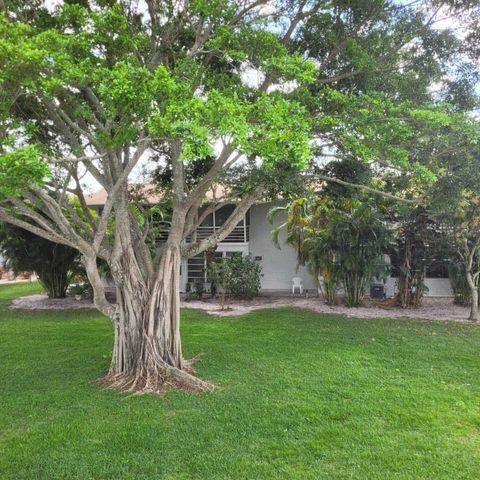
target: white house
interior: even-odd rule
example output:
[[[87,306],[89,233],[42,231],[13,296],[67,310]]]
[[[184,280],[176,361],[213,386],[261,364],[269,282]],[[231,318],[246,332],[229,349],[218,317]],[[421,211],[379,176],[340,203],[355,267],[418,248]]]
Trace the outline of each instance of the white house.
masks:
[[[300,266],[297,272],[297,262],[295,250],[282,242],[285,232],[280,233],[281,250],[272,243],[271,230],[282,221],[280,213],[272,226],[267,220],[267,213],[275,205],[271,202],[263,202],[252,206],[243,219],[223,242],[218,244],[215,254],[218,258],[237,254],[250,255],[262,266],[261,288],[264,293],[272,292],[291,291],[292,285],[292,277],[302,277],[304,289],[315,289],[314,282],[306,267]],[[207,282],[205,253],[183,260],[181,268],[181,291],[185,293],[188,284],[199,280]],[[445,269],[440,269],[430,272],[427,268],[425,282],[429,289],[428,296],[452,296],[451,287]],[[234,204],[223,207],[211,214],[207,218],[197,230],[197,239],[206,238],[222,225],[234,208]],[[104,190],[100,190],[86,198],[88,204],[93,208],[101,209],[105,202],[106,195]],[[392,276],[386,280],[385,289],[387,297],[392,297],[396,292],[396,278]]]

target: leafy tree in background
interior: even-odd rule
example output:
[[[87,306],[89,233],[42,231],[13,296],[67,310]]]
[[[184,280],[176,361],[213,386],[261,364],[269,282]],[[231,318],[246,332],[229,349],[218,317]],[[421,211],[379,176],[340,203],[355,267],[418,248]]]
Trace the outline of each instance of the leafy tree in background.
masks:
[[[215,297],[218,293],[220,296],[220,300],[221,310],[224,310],[227,290],[227,285],[230,273],[228,268],[228,264],[223,259],[220,261],[211,261],[208,265],[207,270],[208,278],[211,283],[212,287],[212,297]]]
[[[454,295],[454,303],[459,305],[466,306],[471,305],[471,290],[467,279],[464,262],[459,259],[453,258],[450,262],[448,268],[449,281]]]
[[[455,292],[459,287],[462,291],[460,296],[464,298],[470,297],[472,307],[471,320],[476,318],[477,303],[469,293],[465,295],[464,284],[470,284],[467,290],[475,289],[476,275],[476,234],[478,209],[476,205],[480,189],[480,151],[478,147],[480,136],[479,126],[475,116],[468,113],[456,112],[450,108],[447,121],[443,122],[429,132],[419,133],[415,156],[421,161],[428,158],[437,173],[436,180],[429,185],[415,208],[401,208],[397,218],[404,233],[401,248],[404,255],[404,264],[401,270],[400,290],[398,300],[402,306],[415,305],[420,298],[423,285],[424,269],[428,260],[436,251],[451,259],[454,264],[450,268],[450,276]],[[396,189],[415,190],[411,183],[396,179],[393,183]],[[474,104],[469,105],[473,110]]]
[[[35,272],[40,282],[50,298],[64,298],[72,277],[78,269],[79,260],[79,252],[73,248],[60,244],[53,243],[26,230],[9,224],[0,224],[0,249],[6,260],[6,268],[17,274],[23,272]]]
[[[386,224],[385,214],[373,206],[354,199],[346,199],[341,207],[336,209],[330,217],[331,227],[331,236],[340,278],[344,289],[345,304],[350,307],[356,307],[361,305],[368,287],[373,279],[385,277],[387,271],[382,257],[391,247],[391,236]]]
[[[226,296],[227,292],[232,298],[251,300],[259,294],[261,283],[260,277],[261,273],[261,267],[250,255],[244,256],[240,254],[222,258],[221,260],[213,261],[208,267],[208,277],[211,282],[215,284],[220,294],[220,302],[222,310],[224,309]]]
[[[448,237],[457,250],[458,256],[462,263],[462,272],[469,288],[470,308],[469,320],[476,321],[480,320],[479,311],[480,261],[480,195],[469,192],[464,192],[463,201],[462,205],[457,205],[455,212],[450,212],[449,218],[444,222],[448,227]]]
[[[429,255],[428,250],[432,244],[437,233],[435,229],[435,224],[425,209],[419,208],[414,208],[406,212],[397,219],[399,225],[397,243],[397,252],[400,262],[398,273],[398,292],[396,296],[396,302],[401,308],[420,307],[425,293],[429,291],[425,283],[425,271],[427,264]]]
[[[325,302],[330,305],[336,305],[338,301],[338,290],[340,282],[340,278],[338,266],[331,236],[331,232],[325,224],[325,216],[329,213],[332,202],[325,198],[310,201],[305,198],[299,198],[286,205],[272,208],[268,214],[268,219],[272,224],[277,214],[283,214],[284,220],[272,230],[272,240],[277,247],[281,249],[280,235],[283,229],[286,233],[284,242],[294,248],[297,254],[297,270],[300,265],[306,265],[312,276],[315,286],[322,291]]]
[[[291,190],[290,180],[311,163],[322,162],[326,155],[351,157],[373,165],[397,169],[418,185],[436,180],[431,157],[416,158],[418,132],[441,129],[456,108],[430,105],[430,86],[434,81],[442,85],[439,99],[447,101],[452,68],[469,67],[461,45],[451,33],[433,29],[438,16],[421,2],[405,5],[390,1],[235,1],[223,0],[186,2],[145,0],[146,10],[137,8],[135,3],[104,0],[68,1],[48,10],[42,2],[22,2],[0,1],[0,171],[1,219],[52,241],[78,249],[83,256],[97,307],[113,321],[115,336],[112,360],[105,382],[111,386],[138,391],[160,392],[166,383],[194,390],[206,390],[212,386],[194,376],[180,349],[179,285],[180,259],[200,254],[224,239],[257,200]],[[147,222],[141,222],[129,203],[133,199],[128,187],[134,169],[144,162],[148,170],[155,170],[161,161],[172,166],[165,194],[170,202],[169,230],[164,243],[154,246],[148,241]],[[226,200],[235,200],[236,209],[220,229],[207,238],[184,242],[208,214]],[[108,197],[101,215],[96,218],[87,208],[82,178],[86,172],[105,188]],[[117,286],[117,304],[108,303],[98,266],[98,258],[106,261]],[[228,186],[224,199],[207,200],[207,192],[223,181]],[[82,216],[65,200],[68,193],[75,195],[82,209]],[[452,15],[464,9],[451,1]],[[236,181],[229,187],[230,171]],[[469,94],[470,82],[465,82],[465,92]],[[200,176],[191,182],[194,171]]]

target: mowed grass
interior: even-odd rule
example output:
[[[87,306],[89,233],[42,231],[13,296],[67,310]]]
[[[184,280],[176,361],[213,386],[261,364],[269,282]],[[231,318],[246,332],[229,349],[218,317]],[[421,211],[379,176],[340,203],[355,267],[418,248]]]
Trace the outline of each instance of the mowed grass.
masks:
[[[38,289],[34,284],[0,287],[0,479],[407,479],[480,479],[480,328],[472,325],[380,319],[355,320],[288,309],[261,311],[236,318],[214,318],[189,309],[182,313],[184,349],[187,357],[199,356],[198,374],[219,386],[209,395],[170,391],[162,397],[128,395],[100,388],[95,382],[108,367],[112,342],[111,323],[94,311],[29,312],[9,311],[6,307],[9,298]]]

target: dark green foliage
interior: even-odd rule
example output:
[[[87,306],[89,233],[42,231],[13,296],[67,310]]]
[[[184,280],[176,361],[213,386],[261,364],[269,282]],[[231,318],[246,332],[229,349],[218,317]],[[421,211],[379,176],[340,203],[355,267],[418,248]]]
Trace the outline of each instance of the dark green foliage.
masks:
[[[242,299],[251,299],[258,295],[260,288],[260,284],[261,266],[250,256],[243,256],[239,254],[224,258],[220,262],[212,263],[209,267],[209,276],[212,281],[216,283],[222,293],[229,293],[233,298]]]
[[[386,225],[384,215],[371,205],[351,199],[343,202],[343,209],[328,215],[331,242],[335,255],[335,259],[344,290],[344,299],[347,306],[353,307],[360,306],[370,282],[375,278],[383,278],[386,274],[386,268],[383,259],[383,254],[387,251],[391,243],[390,233]]]
[[[246,299],[251,299],[258,295],[260,288],[260,284],[261,266],[250,256],[234,255],[224,260],[230,273],[229,274],[227,285],[228,292],[235,298]]]
[[[369,185],[372,183],[373,173],[370,166],[368,164],[353,158],[348,157],[338,161],[329,162],[324,168],[320,169],[320,173],[332,178],[338,179],[358,185]],[[365,196],[363,191],[346,186],[337,184],[332,182],[326,184],[322,192],[333,198],[355,198]]]
[[[79,296],[83,296],[86,290],[86,286],[83,284],[74,284],[69,287],[69,293],[72,295]]]
[[[227,285],[229,277],[229,270],[227,262],[222,260],[220,261],[210,261],[207,268],[207,272],[208,278],[211,283],[211,289],[212,297],[216,297],[219,292],[220,295],[221,307],[224,308],[225,302],[225,298],[227,290]]]
[[[191,292],[197,299],[202,300],[203,296],[205,292],[205,289],[203,281],[197,280],[193,285],[193,291]]]
[[[411,211],[400,220],[399,237],[397,241],[397,254],[400,259],[400,263],[398,275],[398,287],[397,302],[402,308],[415,307],[420,306],[424,295],[428,291],[428,287],[424,284],[425,274],[425,269],[429,262],[429,258],[433,253],[433,246],[438,235],[435,223],[424,209],[418,208]]]
[[[6,268],[16,273],[27,272],[35,272],[50,298],[64,298],[72,275],[78,270],[79,256],[78,251],[69,247],[53,243],[18,227],[7,224],[0,224],[0,247],[2,254],[6,259]]]
[[[327,3],[301,27],[298,44],[321,63],[324,78],[338,76],[337,88],[342,91],[367,92],[382,92],[390,98],[412,101],[417,104],[431,99],[430,85],[450,71],[449,80],[442,86],[441,98],[461,100],[471,105],[476,79],[473,60],[476,54],[468,58],[469,42],[462,42],[451,29],[435,29],[435,18],[445,16],[447,10],[442,9],[440,15],[435,15],[436,7],[427,8],[420,2],[403,2],[379,0],[335,0]],[[465,6],[455,3],[455,8],[448,12],[454,14],[464,10]],[[403,69],[390,68],[403,61]],[[454,3],[442,0],[436,3],[445,5]],[[468,2],[470,8],[479,2]]]
[[[455,303],[463,304],[470,295],[463,289],[467,288],[464,265],[462,268],[461,257],[452,238],[452,230],[448,224],[449,216],[441,216],[433,214],[431,210],[424,207],[418,207],[402,213],[396,217],[396,221],[399,226],[397,234],[397,241],[392,256],[392,268],[394,275],[398,277],[398,287],[397,302],[402,308],[417,307],[421,305],[424,295],[429,290],[424,281],[427,273],[434,277],[440,274],[443,276],[447,268],[452,289],[455,295]]]
[[[466,279],[465,266],[463,262],[459,261],[455,262],[450,262],[448,271],[450,284],[454,294],[454,303],[460,305],[469,305],[471,301],[471,290]]]
[[[153,174],[153,180],[161,190],[171,191],[173,184],[173,174],[170,153],[167,148],[163,156],[152,157],[152,160],[158,161],[159,165]],[[211,156],[204,158],[195,159],[186,163],[184,169],[185,183],[188,188],[192,188],[209,170],[213,165],[215,158]]]

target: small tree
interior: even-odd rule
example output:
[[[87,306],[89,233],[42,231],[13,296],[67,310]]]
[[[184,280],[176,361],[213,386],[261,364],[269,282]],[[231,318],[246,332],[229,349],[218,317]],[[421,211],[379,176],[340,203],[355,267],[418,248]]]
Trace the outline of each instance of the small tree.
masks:
[[[456,215],[450,217],[451,226],[449,231],[452,242],[456,247],[458,254],[462,261],[464,268],[466,281],[470,290],[470,311],[469,320],[475,321],[479,321],[479,293],[480,261],[480,196],[470,193],[465,193],[463,204],[457,208]]]
[[[50,298],[64,298],[72,275],[78,266],[79,252],[72,248],[51,242],[21,228],[6,224],[1,224],[0,231],[0,248],[6,259],[6,267],[16,274],[27,271],[35,273]]]
[[[390,245],[390,238],[384,217],[369,204],[353,199],[344,202],[344,209],[332,215],[330,222],[331,236],[341,279],[344,288],[345,304],[350,307],[359,306],[362,302],[367,288],[373,278],[378,278],[385,274],[385,265],[382,259],[383,254],[387,251]]]
[[[221,261],[212,261],[208,266],[208,277],[212,284],[212,297],[218,293],[220,294],[220,301],[222,311],[225,307],[225,303],[229,273],[228,264],[223,260]]]
[[[316,287],[321,290],[326,304],[331,305],[338,305],[338,290],[340,283],[340,278],[338,265],[336,261],[335,253],[332,249],[327,235],[320,233],[317,237],[312,236],[305,239],[304,249],[305,253],[308,258],[307,266],[314,280]]]
[[[444,230],[449,246],[463,265],[465,280],[471,293],[469,319],[473,321],[479,321],[479,304],[480,248],[480,152],[479,144],[480,134],[477,121],[470,120],[464,123],[463,131],[451,136],[445,157],[441,159],[444,172],[442,176],[435,184],[430,196],[432,212],[436,215]]]
[[[448,271],[449,279],[452,290],[454,294],[454,303],[462,306],[471,304],[471,290],[467,280],[466,272],[464,263],[460,261],[456,261],[452,260],[449,264]]]
[[[396,302],[401,308],[418,307],[421,305],[425,292],[428,292],[428,288],[425,284],[425,270],[429,253],[429,249],[433,244],[438,233],[434,222],[426,210],[422,208],[418,208],[411,210],[399,220],[399,236],[396,249],[401,261],[398,273],[398,292],[396,296]]]
[[[300,265],[306,265],[310,272],[316,287],[322,290],[325,302],[330,305],[336,305],[338,301],[337,293],[340,280],[338,269],[335,259],[335,252],[332,248],[332,243],[329,230],[325,228],[324,218],[329,208],[330,200],[322,201],[318,200],[309,201],[305,198],[298,198],[287,205],[273,208],[268,215],[268,219],[272,224],[274,217],[281,211],[287,216],[285,221],[272,230],[272,239],[275,245],[280,249],[279,234],[282,229],[286,229],[286,237],[285,242],[295,248],[297,255],[297,271]]]

